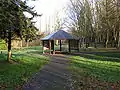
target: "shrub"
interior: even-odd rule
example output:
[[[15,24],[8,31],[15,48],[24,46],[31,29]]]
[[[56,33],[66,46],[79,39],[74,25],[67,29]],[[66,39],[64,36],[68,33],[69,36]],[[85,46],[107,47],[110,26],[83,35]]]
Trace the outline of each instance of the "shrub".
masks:
[[[4,40],[0,40],[0,50],[6,50],[7,49],[6,42]]]

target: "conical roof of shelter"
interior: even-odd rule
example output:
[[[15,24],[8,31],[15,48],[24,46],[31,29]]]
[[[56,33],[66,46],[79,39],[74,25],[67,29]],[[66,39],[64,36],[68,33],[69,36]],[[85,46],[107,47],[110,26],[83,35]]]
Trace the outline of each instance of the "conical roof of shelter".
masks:
[[[72,35],[71,35],[63,30],[59,30],[55,32],[51,34],[50,34],[47,36],[41,39],[42,40],[68,40],[73,39]]]

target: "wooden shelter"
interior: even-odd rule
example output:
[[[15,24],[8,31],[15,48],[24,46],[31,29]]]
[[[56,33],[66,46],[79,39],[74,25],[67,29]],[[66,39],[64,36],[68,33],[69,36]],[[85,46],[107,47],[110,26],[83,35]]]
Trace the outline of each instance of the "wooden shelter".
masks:
[[[51,53],[54,54],[55,54],[55,49],[54,44],[55,40],[59,40],[60,44],[60,51],[62,51],[62,44],[61,40],[68,40],[68,50],[70,53],[72,49],[80,50],[79,49],[79,45],[78,40],[74,39],[70,34],[62,30],[59,30],[55,32],[51,34],[50,34],[47,36],[41,39],[43,43],[42,46],[43,44],[43,52],[44,54],[44,50],[49,50],[50,55]]]

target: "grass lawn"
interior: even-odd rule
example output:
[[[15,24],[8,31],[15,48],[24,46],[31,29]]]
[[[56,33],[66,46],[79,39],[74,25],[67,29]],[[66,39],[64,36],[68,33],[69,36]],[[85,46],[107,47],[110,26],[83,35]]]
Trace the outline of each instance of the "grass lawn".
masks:
[[[120,90],[120,52],[91,52],[87,53],[84,52],[77,54],[77,56],[75,55],[71,57],[71,64],[70,69],[72,72],[73,73],[74,85],[76,89],[77,90]]]
[[[41,53],[41,47],[29,47],[31,48],[26,48],[19,50],[13,50],[12,53],[12,59],[14,62],[13,64],[7,63],[6,60],[7,56],[6,51],[3,51],[2,55],[1,53],[0,56],[0,89],[5,90],[17,90],[17,88],[19,88],[26,82],[27,82],[30,77],[35,73],[39,71],[42,67],[44,65],[47,63],[48,63],[49,58],[45,56],[40,55]]]

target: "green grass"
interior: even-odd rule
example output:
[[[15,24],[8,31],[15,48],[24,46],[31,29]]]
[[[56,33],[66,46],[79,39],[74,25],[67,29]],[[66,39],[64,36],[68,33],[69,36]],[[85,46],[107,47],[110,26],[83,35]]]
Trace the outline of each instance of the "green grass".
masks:
[[[120,50],[118,50],[115,48],[99,48],[90,47],[86,48],[80,48],[80,50],[78,51],[83,52],[99,52],[97,51],[102,52],[115,52],[113,51],[118,52],[120,51]]]
[[[102,88],[104,87],[104,89],[108,89],[108,87],[111,87],[111,84],[116,86],[116,87],[120,88],[120,52],[96,52],[92,53],[93,52],[89,53],[81,53],[77,56],[75,56],[71,57],[71,64],[70,68],[72,72],[75,79],[76,79],[76,83],[82,82],[80,83],[84,84],[84,88],[88,86],[90,89],[90,85],[92,87],[96,85],[96,88],[95,89],[99,87],[101,89]],[[78,85],[77,84],[77,88],[79,88],[82,86]],[[100,87],[98,86],[102,86]]]
[[[47,63],[49,58],[45,56],[40,55],[41,53],[40,47],[30,47],[32,48],[27,48],[20,50],[13,50],[12,53],[12,60],[15,62],[11,64],[6,62],[7,56],[6,51],[5,51],[1,54],[0,55],[0,89],[15,90],[15,88],[19,88],[20,87],[26,82],[27,82],[32,75],[40,70],[42,67],[43,66]]]

